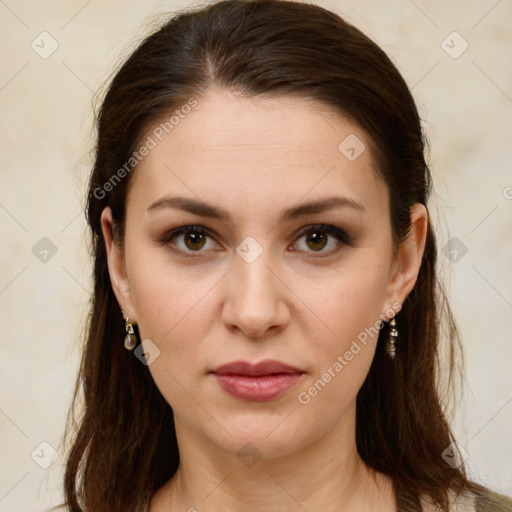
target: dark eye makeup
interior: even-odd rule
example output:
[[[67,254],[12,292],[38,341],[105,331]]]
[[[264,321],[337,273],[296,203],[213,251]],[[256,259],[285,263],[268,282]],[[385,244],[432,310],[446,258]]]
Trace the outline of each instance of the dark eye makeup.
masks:
[[[329,244],[329,237],[334,238],[336,242],[335,248],[326,251],[322,250],[301,250],[293,249],[294,251],[304,253],[306,258],[320,258],[332,255],[338,251],[344,246],[351,246],[353,243],[353,238],[348,235],[345,231],[335,226],[327,224],[314,224],[308,226],[304,229],[296,236],[294,245],[304,236],[309,235],[308,241],[313,240],[313,244],[318,244],[318,242],[327,241],[321,248],[322,249]],[[173,251],[185,257],[192,258],[202,257],[202,253],[207,251],[202,249],[207,242],[196,250],[185,250],[177,247],[175,241],[178,237],[183,236],[182,241],[191,240],[193,244],[208,238],[215,240],[216,236],[213,230],[201,225],[188,225],[167,231],[158,241],[162,246],[167,246]],[[214,250],[220,250],[218,243]],[[190,236],[187,240],[186,236]]]

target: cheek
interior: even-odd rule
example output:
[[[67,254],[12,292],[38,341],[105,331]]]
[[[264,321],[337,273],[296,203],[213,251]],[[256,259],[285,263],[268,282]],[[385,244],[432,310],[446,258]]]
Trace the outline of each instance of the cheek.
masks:
[[[321,283],[311,288],[311,282],[303,281],[305,287],[301,289],[296,289],[299,296],[307,298],[306,302],[322,321],[328,329],[324,329],[324,336],[332,340],[332,345],[339,349],[370,327],[374,326],[379,319],[386,296],[386,279],[384,267],[375,262],[369,265],[362,265],[357,268],[351,267],[343,268],[340,272],[324,278]]]
[[[159,350],[158,357],[154,359],[148,368],[156,385],[170,406],[176,411],[191,409],[193,415],[196,404],[187,390],[192,390],[203,369],[200,356],[202,349],[201,341],[208,335],[205,318],[205,309],[208,305],[208,297],[204,295],[210,287],[205,283],[194,283],[198,286],[186,286],[186,281],[181,277],[164,276],[153,268],[135,274],[131,284],[133,304],[137,312],[141,339],[150,339]],[[200,398],[195,391],[194,397]]]
[[[201,279],[195,276],[194,268],[190,267],[184,270],[172,263],[164,248],[157,247],[151,249],[139,250],[135,249],[127,262],[127,270],[129,277],[131,299],[139,321],[139,330],[144,337],[157,340],[161,343],[165,342],[168,338],[172,339],[175,332],[187,326],[192,338],[194,331],[201,326],[197,321],[197,315],[203,305],[202,301],[207,297],[209,289],[213,286],[214,276],[209,277],[203,272]]]
[[[166,260],[164,250],[159,248],[154,250],[133,251],[127,261],[127,270],[129,277],[132,304],[137,314],[138,327],[141,340],[149,339],[159,349],[159,354],[149,368],[157,386],[170,404],[178,404],[182,400],[191,400],[183,389],[190,389],[205,369],[200,356],[204,351],[203,341],[207,339],[214,306],[211,301],[219,276],[211,273],[202,272],[201,276],[196,275],[196,271],[190,266],[186,271],[181,271]]]
[[[376,263],[368,268],[361,268],[356,272],[352,269],[346,269],[343,274],[325,281],[326,285],[322,289],[316,288],[314,293],[309,292],[308,303],[327,328],[317,332],[322,333],[310,346],[315,362],[315,372],[302,389],[306,394],[305,402],[321,393],[324,397],[316,402],[328,403],[330,399],[336,399],[338,403],[354,398],[363,382],[371,366],[380,329],[380,316],[385,297],[385,276],[382,268]]]

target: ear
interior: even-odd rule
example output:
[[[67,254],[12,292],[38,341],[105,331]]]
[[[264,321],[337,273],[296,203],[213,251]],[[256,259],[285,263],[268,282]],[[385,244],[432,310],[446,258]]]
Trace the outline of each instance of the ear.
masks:
[[[402,305],[408,295],[413,289],[417,279],[422,260],[425,247],[428,227],[428,211],[424,205],[420,203],[416,203],[410,208],[411,225],[409,233],[399,246],[388,284],[388,310],[396,310],[396,303]],[[383,312],[384,318],[389,316]]]
[[[101,226],[106,246],[107,259],[110,278],[113,290],[121,309],[125,312],[125,316],[129,316],[131,320],[135,320],[132,304],[129,284],[125,266],[124,257],[122,252],[114,236],[112,212],[110,207],[106,207],[102,212],[101,217]]]

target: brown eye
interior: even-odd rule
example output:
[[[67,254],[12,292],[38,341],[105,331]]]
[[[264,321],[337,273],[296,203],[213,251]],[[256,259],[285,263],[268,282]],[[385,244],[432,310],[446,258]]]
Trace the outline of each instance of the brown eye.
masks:
[[[166,234],[159,242],[163,245],[168,245],[172,247],[172,249],[186,256],[198,256],[207,250],[208,240],[211,240],[211,248],[215,249],[219,247],[213,240],[213,238],[208,229],[201,226],[186,226],[172,230]]]
[[[194,232],[190,232],[185,234],[183,239],[185,244],[189,249],[193,250],[197,250],[202,248],[205,244],[205,235],[201,233]]]
[[[323,249],[326,245],[328,241],[328,237],[324,233],[316,231],[311,231],[313,232],[308,233],[306,239],[309,247],[315,251]]]
[[[342,246],[351,244],[351,240],[347,234],[340,229],[333,226],[320,224],[318,225],[309,226],[307,230],[303,231],[298,240],[304,239],[305,243],[301,245],[306,247],[298,249],[309,254],[315,257],[317,252],[319,256],[329,255],[335,252]],[[330,245],[330,250],[323,250]]]

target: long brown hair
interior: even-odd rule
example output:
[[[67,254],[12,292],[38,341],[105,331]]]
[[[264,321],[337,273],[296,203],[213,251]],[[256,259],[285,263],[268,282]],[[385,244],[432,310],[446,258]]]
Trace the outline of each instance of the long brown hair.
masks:
[[[431,175],[425,159],[425,141],[418,112],[408,87],[388,56],[368,37],[334,13],[315,5],[279,0],[226,0],[179,13],[145,39],[115,74],[98,113],[95,160],[88,189],[87,218],[91,231],[91,251],[94,262],[94,287],[81,365],[65,437],[70,445],[65,474],[65,503],[71,512],[127,512],[140,510],[147,498],[174,475],[180,463],[171,408],[159,392],[147,368],[123,349],[124,324],[111,286],[99,217],[106,206],[112,207],[116,238],[122,246],[127,188],[137,165],[126,167],[148,127],[168,113],[205,93],[210,84],[237,91],[249,98],[259,95],[296,95],[319,102],[355,121],[369,136],[380,175],[389,189],[392,232],[395,244],[402,242],[410,227],[409,208],[415,203],[427,204],[431,190]],[[417,496],[424,494],[443,510],[449,510],[449,491],[484,490],[466,479],[463,465],[454,468],[441,457],[453,439],[439,392],[439,345],[441,328],[444,324],[450,350],[446,366],[451,373],[455,370],[453,355],[459,343],[453,318],[436,275],[436,239],[429,220],[426,246],[417,282],[397,316],[401,338],[394,361],[385,355],[384,344],[390,327],[382,327],[375,356],[368,375],[357,397],[357,448],[366,465],[392,477],[400,510],[420,510]],[[111,182],[115,174],[122,179]]]

